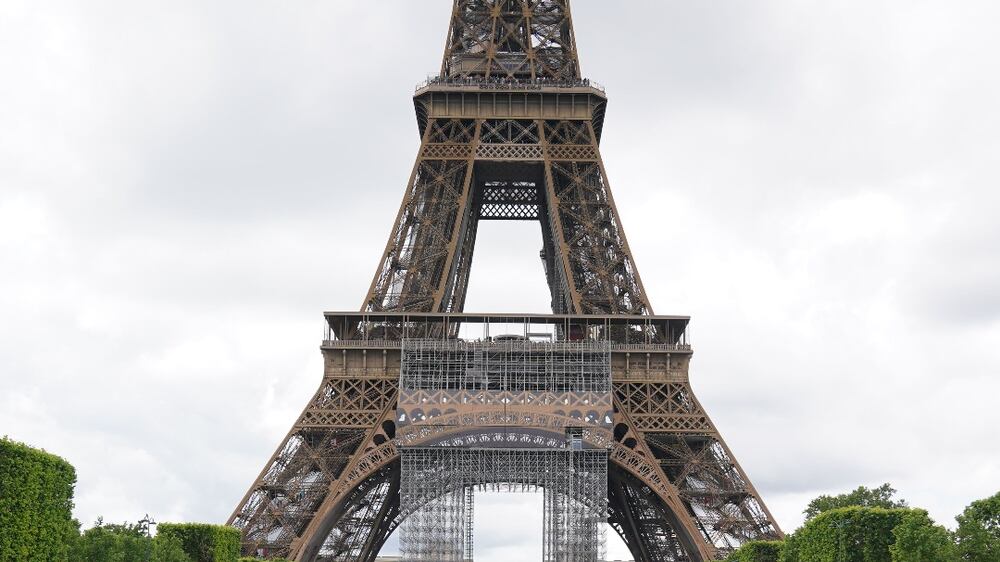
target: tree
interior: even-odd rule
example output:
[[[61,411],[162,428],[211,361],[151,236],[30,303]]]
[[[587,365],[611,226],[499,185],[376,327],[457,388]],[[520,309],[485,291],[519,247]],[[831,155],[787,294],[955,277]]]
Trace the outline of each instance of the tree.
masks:
[[[792,535],[787,537],[780,558],[781,562],[891,562],[890,546],[894,543],[893,531],[908,514],[910,510],[857,507],[846,507],[827,511],[810,520]]]
[[[934,524],[926,511],[918,509],[912,509],[892,531],[895,541],[890,548],[892,562],[955,562],[959,560],[954,542],[948,530],[941,526]]]
[[[974,502],[967,507],[962,514],[957,517],[958,527],[955,535],[961,560],[972,562],[1000,562],[1000,492],[991,497]]]
[[[85,531],[76,544],[70,562],[191,562],[178,540],[168,537],[149,538],[144,525],[127,523],[119,524],[106,524],[99,518],[94,527]]]
[[[812,500],[804,511],[807,521],[822,513],[835,509],[849,507],[876,507],[886,509],[906,508],[908,503],[904,500],[897,500],[893,497],[898,492],[887,483],[872,489],[861,486],[851,492],[834,496],[823,495]]]

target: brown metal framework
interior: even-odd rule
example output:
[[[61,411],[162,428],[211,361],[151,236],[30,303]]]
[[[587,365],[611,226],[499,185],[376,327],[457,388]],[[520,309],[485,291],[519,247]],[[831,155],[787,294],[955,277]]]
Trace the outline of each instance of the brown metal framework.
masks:
[[[639,561],[710,561],[749,540],[781,537],[781,531],[691,389],[687,373],[691,350],[686,338],[687,317],[654,316],[636,267],[612,196],[599,147],[607,99],[602,89],[581,78],[568,0],[455,0],[441,74],[419,88],[414,97],[422,143],[395,223],[360,313],[327,313],[328,332],[322,349],[326,366],[321,386],[229,520],[243,530],[245,554],[298,560],[371,561],[401,520],[399,441],[396,424],[401,354],[405,340],[454,341],[469,329],[482,330],[479,340],[489,342],[491,329],[521,325],[524,338],[544,332],[553,341],[605,341],[611,352],[614,433],[609,446],[608,520]],[[543,240],[541,254],[551,295],[553,315],[476,315],[463,313],[479,220],[538,220]]]

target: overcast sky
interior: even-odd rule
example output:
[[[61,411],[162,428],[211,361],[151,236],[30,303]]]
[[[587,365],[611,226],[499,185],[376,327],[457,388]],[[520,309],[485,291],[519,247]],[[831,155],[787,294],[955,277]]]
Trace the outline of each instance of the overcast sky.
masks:
[[[97,518],[224,522],[321,380],[321,311],[359,308],[383,247],[419,145],[412,105],[413,85],[439,68],[450,0],[360,2],[3,0],[0,14],[0,433],[65,456],[79,471],[75,513],[87,526]],[[998,3],[992,0],[739,1],[575,0],[574,13],[584,74],[608,86],[610,101],[602,150],[636,262],[657,313],[693,315],[693,387],[786,531],[798,527],[805,503],[816,495],[891,481],[907,499],[947,525],[967,503],[1000,490],[1000,258]],[[546,311],[537,225],[490,223],[482,227],[467,310]],[[540,524],[525,516],[536,499],[486,498],[481,502],[477,560],[531,559],[540,548]],[[611,554],[627,555],[614,539]]]

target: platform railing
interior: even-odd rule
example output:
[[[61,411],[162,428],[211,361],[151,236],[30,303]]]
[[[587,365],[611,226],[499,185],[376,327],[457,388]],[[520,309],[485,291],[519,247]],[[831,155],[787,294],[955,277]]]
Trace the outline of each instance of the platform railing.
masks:
[[[470,88],[477,88],[485,90],[513,90],[522,91],[541,90],[547,88],[591,88],[605,94],[607,89],[597,82],[589,79],[554,80],[546,78],[526,79],[502,77],[498,78],[476,77],[444,77],[434,76],[420,83],[415,88],[416,92],[432,86],[439,87]]]
[[[403,339],[330,339],[329,334],[324,334],[323,347],[338,349],[401,349]],[[687,344],[646,343],[626,344],[610,343],[610,351],[615,352],[692,352],[692,345]],[[462,340],[476,342],[481,340]]]

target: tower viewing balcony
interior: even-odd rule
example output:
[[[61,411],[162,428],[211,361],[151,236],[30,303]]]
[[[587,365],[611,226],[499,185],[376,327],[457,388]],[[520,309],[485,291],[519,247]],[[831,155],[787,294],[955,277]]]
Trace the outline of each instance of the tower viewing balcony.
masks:
[[[483,344],[526,353],[538,352],[567,343],[593,343],[608,347],[611,357],[612,377],[614,381],[686,381],[692,350],[687,333],[689,316],[574,315],[497,313],[493,314],[449,313],[351,312],[327,312],[322,348],[327,361],[327,376],[380,376],[394,378],[400,376],[401,352],[406,341],[462,342]]]

